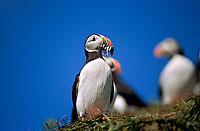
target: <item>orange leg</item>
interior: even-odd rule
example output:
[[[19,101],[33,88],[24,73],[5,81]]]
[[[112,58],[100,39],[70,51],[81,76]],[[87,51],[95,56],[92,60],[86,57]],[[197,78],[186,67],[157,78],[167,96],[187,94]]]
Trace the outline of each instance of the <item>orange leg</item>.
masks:
[[[103,115],[102,120],[106,120],[104,119],[110,120],[103,112],[102,115]]]
[[[85,121],[85,117],[81,117],[81,121]]]
[[[102,120],[105,120],[107,118],[104,116],[103,115]]]

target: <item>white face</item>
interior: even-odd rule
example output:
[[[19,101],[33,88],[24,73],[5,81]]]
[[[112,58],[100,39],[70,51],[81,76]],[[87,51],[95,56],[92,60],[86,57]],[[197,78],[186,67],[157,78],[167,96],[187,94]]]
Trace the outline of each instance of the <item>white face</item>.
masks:
[[[159,57],[168,56],[172,56],[180,52],[181,50],[181,48],[179,44],[175,39],[171,38],[167,38],[162,41],[155,47],[154,52],[155,56]]]
[[[103,56],[103,57],[105,61],[110,67],[112,71],[113,72],[119,71],[117,72],[121,71],[121,66],[119,62],[115,59],[111,57]]]
[[[85,48],[87,52],[101,52],[103,49],[107,54],[108,57],[110,51],[111,55],[113,54],[114,48],[111,41],[106,37],[102,35],[98,34],[93,34],[89,36],[88,37],[85,42]]]
[[[172,38],[166,38],[168,39],[164,39],[161,43],[161,49],[162,47],[164,51],[165,49],[165,55],[170,55],[170,56],[175,54],[179,52],[181,50],[180,47],[180,46],[176,40]]]
[[[103,38],[99,35],[93,34],[91,35],[87,38],[87,39],[85,43],[85,49],[89,52],[98,52],[98,48],[103,42]]]

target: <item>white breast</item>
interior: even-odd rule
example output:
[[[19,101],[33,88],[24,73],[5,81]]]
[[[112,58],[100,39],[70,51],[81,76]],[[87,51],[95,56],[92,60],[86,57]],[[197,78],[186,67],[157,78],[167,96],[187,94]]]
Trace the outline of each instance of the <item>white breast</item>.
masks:
[[[118,94],[114,103],[113,109],[117,112],[121,114],[123,114],[127,112],[128,108],[128,104],[127,104],[125,99],[120,95]]]
[[[88,118],[90,118],[94,116],[98,115],[101,113],[98,111],[103,111],[108,109],[110,101],[111,88],[112,84],[112,76],[110,68],[105,62],[104,60],[99,58],[88,63],[84,66],[80,74],[79,84],[78,89],[78,93],[76,107],[77,105],[77,111],[79,115],[79,117],[82,117],[84,115]]]
[[[192,93],[198,95],[200,92],[200,82],[196,83],[194,87],[192,92],[194,92]]]
[[[179,55],[175,55],[168,63],[165,67],[161,74],[160,78],[160,82],[161,88],[163,92],[163,103],[165,104],[169,104],[176,96],[181,94],[183,96],[189,92],[191,92],[192,88],[194,87],[196,78],[195,71],[195,67],[193,63],[190,60],[183,56]]]

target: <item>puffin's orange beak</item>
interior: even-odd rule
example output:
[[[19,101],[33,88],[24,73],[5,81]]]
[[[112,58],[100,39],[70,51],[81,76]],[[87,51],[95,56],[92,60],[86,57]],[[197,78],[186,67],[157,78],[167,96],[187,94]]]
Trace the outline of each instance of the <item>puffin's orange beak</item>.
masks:
[[[108,46],[106,49],[107,57],[109,53],[110,51],[111,53],[111,57],[113,55],[114,49],[113,45],[110,39],[104,36],[106,40],[106,42]]]
[[[110,39],[106,37],[105,37],[108,44],[108,46],[112,46],[113,48],[113,45]]]
[[[113,67],[112,71],[120,71],[121,69],[121,65],[120,64],[116,59],[112,58],[112,61],[114,65],[114,69]]]
[[[158,57],[158,58],[163,56],[164,51],[161,47],[159,43],[154,49],[154,56]]]

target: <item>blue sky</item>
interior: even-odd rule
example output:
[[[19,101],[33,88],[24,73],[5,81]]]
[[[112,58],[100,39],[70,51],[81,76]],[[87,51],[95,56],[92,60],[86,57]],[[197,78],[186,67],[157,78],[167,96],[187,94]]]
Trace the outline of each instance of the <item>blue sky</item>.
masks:
[[[62,0],[58,1],[36,0],[30,0],[26,1],[18,0],[4,0],[0,2],[0,61],[1,79],[0,86],[1,90],[0,95],[0,101],[1,105],[0,114],[0,130],[17,131],[42,129],[41,123],[50,118],[60,119],[67,112],[69,120],[72,106],[71,91],[75,76],[81,69],[85,63],[84,44],[86,37],[92,33],[99,33],[104,35],[111,39],[115,48],[114,57],[121,63],[122,69],[122,76],[125,81],[134,87],[137,91],[141,98],[148,102],[152,99],[157,97],[157,89],[158,77],[160,72],[168,59],[156,59],[153,55],[153,49],[157,43],[166,37],[173,37],[179,40],[181,43],[186,55],[195,63],[198,59],[198,50],[200,46],[200,1],[196,0],[190,1],[178,1],[171,0],[167,1],[153,0],[148,2],[139,0],[131,1],[78,1],[72,1]]]

